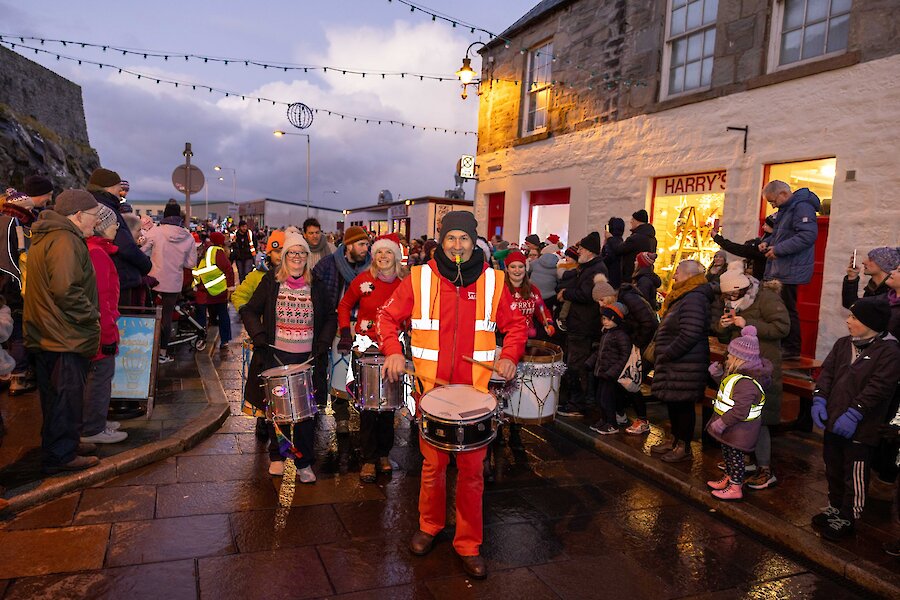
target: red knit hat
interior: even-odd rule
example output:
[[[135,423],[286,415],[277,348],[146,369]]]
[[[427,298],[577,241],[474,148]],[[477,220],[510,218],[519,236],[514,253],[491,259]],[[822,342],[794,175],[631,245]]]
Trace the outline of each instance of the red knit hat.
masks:
[[[654,265],[657,255],[653,253],[647,252],[642,252],[637,255],[636,260],[638,268],[652,267]]]
[[[520,262],[526,264],[527,259],[525,255],[520,251],[516,250],[509,253],[504,260],[504,263],[508,268],[511,263],[516,262]]]
[[[214,231],[209,234],[209,239],[212,244],[218,246],[222,246],[225,242],[225,238],[224,234],[218,231]]]

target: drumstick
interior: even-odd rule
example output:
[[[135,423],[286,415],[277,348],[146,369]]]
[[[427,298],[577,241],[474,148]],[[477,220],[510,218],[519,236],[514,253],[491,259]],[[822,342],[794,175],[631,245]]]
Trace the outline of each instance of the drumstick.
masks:
[[[404,372],[411,376],[438,386],[449,385],[449,382],[441,379],[434,378],[434,379],[421,375],[417,374],[414,370],[409,369],[405,369]]]
[[[468,362],[486,369],[490,371],[495,371],[495,365],[475,360],[473,357],[466,356],[462,356],[463,359]]]

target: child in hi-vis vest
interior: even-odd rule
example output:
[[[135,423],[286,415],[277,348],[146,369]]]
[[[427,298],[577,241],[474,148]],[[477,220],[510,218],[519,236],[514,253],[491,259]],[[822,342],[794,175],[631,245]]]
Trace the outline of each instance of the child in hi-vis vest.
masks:
[[[726,474],[720,479],[707,482],[713,496],[721,500],[739,500],[743,497],[742,490],[744,478],[744,454],[755,450],[761,426],[760,416],[765,400],[764,388],[768,385],[773,368],[769,361],[760,357],[756,327],[746,326],[741,331],[741,335],[728,344],[728,355],[724,366],[716,361],[710,365],[709,372],[714,379],[721,381],[714,404],[714,414],[706,426],[707,433],[721,443]]]

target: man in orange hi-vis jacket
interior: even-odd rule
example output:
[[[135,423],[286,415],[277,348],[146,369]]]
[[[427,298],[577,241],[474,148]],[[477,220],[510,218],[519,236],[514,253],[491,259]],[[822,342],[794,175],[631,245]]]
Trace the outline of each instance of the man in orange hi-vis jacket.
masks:
[[[404,373],[405,361],[398,338],[401,323],[412,320],[411,342],[413,361],[425,394],[433,387],[435,380],[470,385],[485,393],[492,371],[462,358],[467,357],[483,363],[494,363],[497,330],[506,335],[494,370],[508,380],[514,378],[517,363],[523,355],[527,334],[526,320],[512,308],[513,300],[504,281],[504,274],[487,266],[483,252],[475,247],[477,223],[473,214],[466,211],[453,211],[443,217],[438,250],[426,265],[412,267],[410,276],[406,278],[379,312],[376,326],[381,348],[385,356],[384,371],[388,380],[395,381]],[[455,550],[469,576],[486,578],[486,565],[479,552],[483,536],[482,497],[484,487],[483,466],[487,448],[456,452],[457,477]],[[417,555],[427,554],[432,548],[434,537],[445,527],[446,497],[446,471],[451,452],[440,450],[423,439],[419,445],[424,458],[419,500],[420,524],[410,543],[410,550]]]

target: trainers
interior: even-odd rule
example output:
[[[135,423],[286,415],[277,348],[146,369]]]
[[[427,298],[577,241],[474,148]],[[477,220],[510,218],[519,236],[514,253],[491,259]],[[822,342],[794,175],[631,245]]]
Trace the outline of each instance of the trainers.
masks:
[[[619,433],[619,429],[611,424],[605,423],[601,421],[590,426],[590,430],[591,430],[601,435],[607,435]]]
[[[749,455],[745,454],[744,457],[744,469],[745,473],[755,473],[757,470],[757,465],[753,463]],[[717,462],[717,468],[722,471],[726,471],[726,466],[724,461]]]
[[[272,461],[269,466],[268,473],[272,476],[283,476],[284,470],[284,462],[280,460],[278,461]]]
[[[300,482],[306,484],[311,484],[316,482],[316,476],[312,470],[310,466],[308,466],[297,470],[297,477]]]
[[[105,444],[109,444],[118,443],[124,441],[128,436],[127,432],[110,430],[108,428],[96,434],[89,436],[84,436],[80,438],[80,441],[84,443]]]
[[[374,463],[366,463],[362,466],[359,477],[361,482],[368,483],[374,483],[376,480],[376,471]]]
[[[565,405],[558,408],[556,413],[562,416],[573,417],[583,417],[584,415],[582,411],[578,408],[572,405]]]
[[[842,518],[839,514],[828,521],[828,525],[822,530],[822,536],[831,541],[840,541],[854,534],[855,528],[853,521]]]
[[[711,491],[711,494],[719,500],[730,501],[734,501],[741,500],[743,496],[742,491],[742,486],[731,482],[723,489],[715,489]]]
[[[722,490],[726,488],[731,482],[729,477],[726,475],[718,480],[707,481],[707,486],[713,490]]]
[[[60,465],[45,466],[44,471],[48,474],[52,474],[69,471],[80,471],[90,468],[99,464],[100,460],[96,457],[80,456],[76,456],[75,458],[67,463]]]
[[[121,423],[117,421],[106,421],[105,429],[107,429],[113,431],[117,431],[121,428]]]
[[[618,412],[616,415],[616,423],[621,426],[629,425],[630,420],[625,413],[619,414]]]
[[[159,364],[165,364],[169,363],[174,362],[174,358],[171,356],[167,354],[160,354],[158,360]]]
[[[752,476],[746,479],[746,483],[749,488],[756,490],[766,489],[775,485],[778,481],[774,473],[770,467],[759,467],[758,471]]]
[[[389,473],[393,471],[393,467],[391,462],[388,457],[380,457],[378,463],[378,471],[382,473]]]
[[[883,551],[889,555],[896,557],[900,557],[900,540],[896,540],[891,542],[885,542],[882,546]]]
[[[638,435],[646,433],[649,433],[650,429],[649,422],[645,419],[641,419],[639,418],[634,420],[630,426],[625,429],[626,433],[634,435]]]
[[[838,516],[839,516],[839,510],[829,505],[823,509],[820,513],[812,517],[811,521],[814,526],[821,527],[827,527],[830,520]]]

